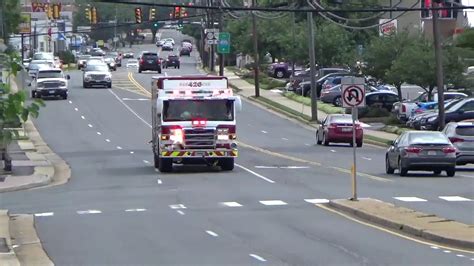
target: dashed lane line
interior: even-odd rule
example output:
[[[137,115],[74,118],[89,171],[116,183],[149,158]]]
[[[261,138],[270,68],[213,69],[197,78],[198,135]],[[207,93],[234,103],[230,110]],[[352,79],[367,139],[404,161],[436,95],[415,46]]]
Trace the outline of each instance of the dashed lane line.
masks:
[[[34,216],[37,217],[45,217],[54,216],[54,212],[46,212],[44,213],[35,213]]]
[[[177,213],[181,215],[185,215],[185,212],[180,210],[178,210]]]
[[[148,210],[144,208],[138,208],[136,209],[126,209],[125,212],[144,212]]]
[[[249,254],[249,256],[261,262],[267,262],[265,261],[267,260],[262,257],[255,254]]]
[[[82,211],[77,211],[76,213],[80,215],[89,214],[100,214],[103,212],[99,210],[84,210]]]
[[[218,237],[219,235],[216,233],[212,231],[208,230],[204,232],[206,232],[209,236],[210,235],[214,237]]]
[[[438,198],[448,201],[460,202],[467,201],[471,201],[473,200],[464,197],[458,196],[439,196]]]
[[[228,207],[241,207],[244,205],[239,204],[241,203],[235,202],[221,202],[221,205]]]
[[[172,204],[174,205],[170,205],[168,206],[172,209],[187,209],[187,207],[185,205],[181,204]]]
[[[281,200],[266,200],[262,201],[258,201],[262,204],[268,206],[280,206],[287,205],[287,203]]]

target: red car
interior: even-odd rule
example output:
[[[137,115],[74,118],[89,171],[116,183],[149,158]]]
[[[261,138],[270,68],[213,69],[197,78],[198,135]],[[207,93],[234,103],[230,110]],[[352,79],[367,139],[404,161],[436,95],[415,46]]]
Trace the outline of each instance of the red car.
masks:
[[[326,118],[318,127],[316,134],[316,140],[317,144],[323,144],[327,147],[331,143],[348,143],[353,145],[353,137],[352,133],[353,127],[352,116],[345,114],[329,114]],[[362,147],[363,141],[363,130],[360,123],[356,122],[356,143],[357,147]]]

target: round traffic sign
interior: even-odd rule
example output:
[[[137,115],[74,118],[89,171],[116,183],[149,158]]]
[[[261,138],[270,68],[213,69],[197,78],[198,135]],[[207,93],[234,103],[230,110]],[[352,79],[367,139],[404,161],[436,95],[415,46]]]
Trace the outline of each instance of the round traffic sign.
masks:
[[[206,34],[206,38],[209,40],[211,40],[215,38],[215,34],[213,32],[209,32]]]
[[[350,107],[355,107],[360,105],[364,102],[365,92],[363,85],[350,85],[344,88],[343,89],[342,99],[343,101],[343,105]]]

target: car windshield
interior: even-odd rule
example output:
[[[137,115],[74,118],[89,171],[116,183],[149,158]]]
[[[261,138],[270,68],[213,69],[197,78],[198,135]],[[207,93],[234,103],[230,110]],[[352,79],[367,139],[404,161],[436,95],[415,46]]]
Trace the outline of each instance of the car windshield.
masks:
[[[474,136],[474,124],[472,123],[468,124],[458,124],[458,126],[456,128],[456,134],[464,136]]]
[[[88,65],[86,69],[86,71],[93,71],[108,72],[108,66],[106,65]]]
[[[46,63],[30,63],[29,65],[29,69],[32,70],[36,70],[42,68],[50,67],[50,64]]]
[[[411,132],[410,131],[408,140],[410,145],[423,144],[448,144],[450,143],[448,139],[443,133],[439,132]]]
[[[37,76],[39,79],[42,78],[63,78],[63,75],[61,71],[40,71]]]
[[[233,121],[234,117],[233,100],[214,100],[210,101],[196,100],[172,100],[164,102],[163,115],[163,121],[188,121],[196,118],[205,119],[212,121]]]
[[[37,53],[39,54],[34,54],[32,59],[35,60],[54,60],[54,56],[52,54],[44,53]]]

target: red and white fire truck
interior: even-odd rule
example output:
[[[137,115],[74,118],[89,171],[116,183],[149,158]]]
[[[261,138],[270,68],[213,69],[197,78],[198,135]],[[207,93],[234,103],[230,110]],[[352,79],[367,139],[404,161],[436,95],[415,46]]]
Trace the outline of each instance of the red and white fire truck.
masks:
[[[228,81],[226,77],[216,76],[161,76],[152,78],[152,139],[155,167],[161,172],[170,172],[173,168],[173,163],[184,164],[206,164],[210,166],[220,166],[221,170],[231,171],[234,167],[234,158],[238,156],[236,140],[236,112],[241,109],[241,98],[233,95],[233,91],[228,86]]]

